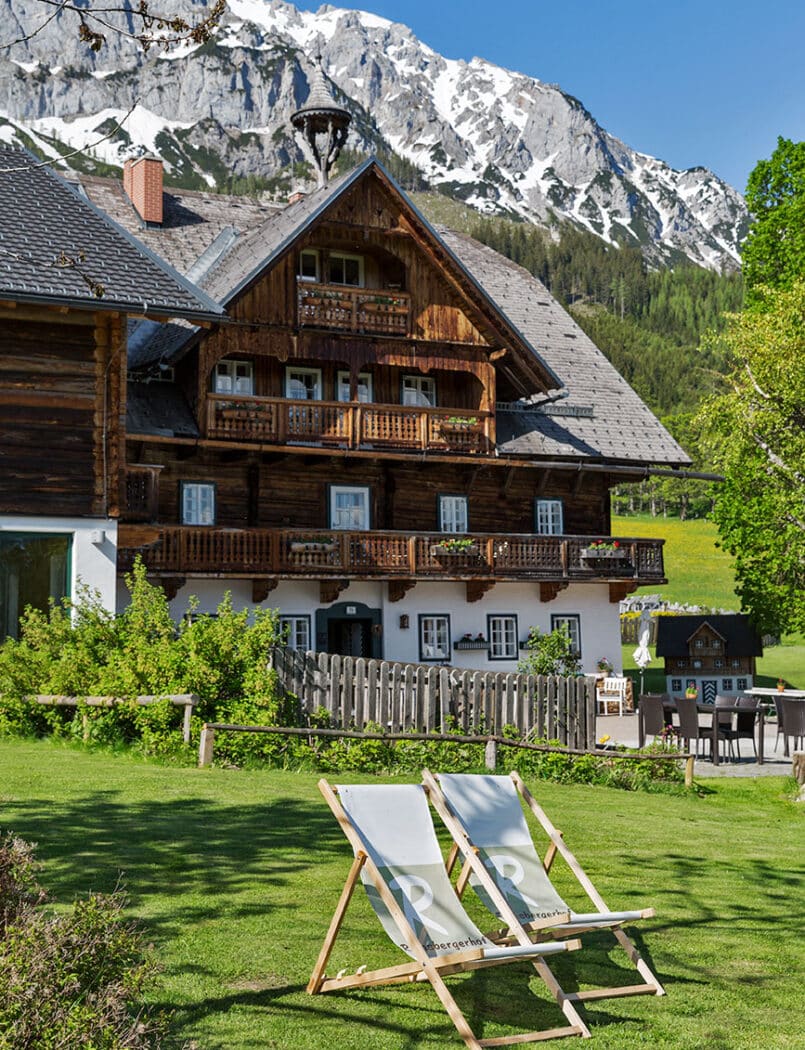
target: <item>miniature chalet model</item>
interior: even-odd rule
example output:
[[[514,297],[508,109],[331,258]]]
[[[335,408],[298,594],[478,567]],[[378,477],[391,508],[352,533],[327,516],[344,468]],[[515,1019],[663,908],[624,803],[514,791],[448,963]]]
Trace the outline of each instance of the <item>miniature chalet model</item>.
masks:
[[[324,142],[320,188],[281,209],[243,198],[185,191],[162,193],[161,166],[148,157],[127,166],[128,194],[113,180],[80,177],[87,196],[226,311],[223,323],[204,329],[191,315],[167,325],[145,318],[129,332],[127,397],[117,368],[107,377],[109,351],[95,352],[94,407],[106,382],[106,417],[95,417],[95,452],[88,451],[81,505],[98,510],[93,524],[116,537],[120,609],[128,598],[121,578],[138,555],[169,596],[177,619],[195,594],[202,611],[213,611],[227,590],[236,606],[278,607],[291,646],[348,654],[514,670],[530,628],[568,627],[589,672],[602,653],[620,651],[618,601],[638,586],[664,583],[662,540],[610,536],[610,486],[690,464],[687,456],[571,318],[526,271],[465,236],[431,227],[375,159],[336,179],[328,177],[334,151]],[[125,432],[103,461],[97,429],[118,423],[125,411]],[[312,134],[329,134],[316,105],[317,120],[297,121]]]
[[[126,327],[129,313],[155,318],[183,317],[201,324],[220,319],[221,308],[134,240],[29,153],[0,145],[0,360],[0,638],[16,634],[19,616],[28,603],[46,610],[49,599],[75,595],[80,580],[98,590],[108,608],[115,608],[117,577],[117,535],[121,475],[125,475]]]
[[[675,697],[684,696],[687,689],[695,689],[700,701],[714,703],[716,695],[738,694],[752,688],[757,658],[763,654],[761,639],[744,614],[707,614],[703,615],[666,616],[658,617],[657,656],[665,658],[666,691]]]

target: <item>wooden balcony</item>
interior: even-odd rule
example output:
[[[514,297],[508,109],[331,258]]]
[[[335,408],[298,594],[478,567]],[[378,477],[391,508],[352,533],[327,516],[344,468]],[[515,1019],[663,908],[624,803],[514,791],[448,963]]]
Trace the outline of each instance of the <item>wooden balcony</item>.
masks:
[[[384,531],[331,531],[209,528],[178,526],[119,526],[119,569],[128,569],[138,553],[152,573],[195,576],[262,577],[322,579],[330,578],[424,580],[428,579],[508,581],[630,581],[636,585],[665,583],[661,539],[619,539],[625,558],[593,561],[582,555],[592,537],[569,537],[536,535],[472,534],[462,538],[442,533],[408,533]],[[443,542],[458,539],[470,541],[465,549],[445,549]]]
[[[207,438],[274,444],[314,444],[349,449],[389,449],[477,454],[492,453],[495,441],[494,418],[493,413],[471,410],[367,403],[293,400],[284,398],[250,397],[209,394],[207,405]]]
[[[372,334],[406,336],[410,335],[411,296],[403,292],[329,285],[299,280],[297,284],[297,317],[299,326]]]

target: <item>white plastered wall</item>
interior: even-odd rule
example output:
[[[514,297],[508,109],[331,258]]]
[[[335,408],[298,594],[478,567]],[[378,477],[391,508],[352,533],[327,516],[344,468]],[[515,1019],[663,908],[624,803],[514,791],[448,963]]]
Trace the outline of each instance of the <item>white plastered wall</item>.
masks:
[[[74,601],[78,596],[78,588],[81,583],[97,593],[103,606],[111,612],[116,611],[117,577],[116,569],[117,549],[117,522],[111,519],[11,516],[0,516],[0,531],[68,535],[72,536],[70,563],[70,596]]]
[[[471,603],[466,602],[466,586],[462,583],[430,582],[417,584],[398,602],[389,602],[387,583],[360,581],[349,585],[337,598],[336,602],[361,604],[382,611],[383,658],[409,662],[420,662],[418,615],[425,613],[444,614],[450,616],[451,662],[454,666],[515,672],[518,660],[489,660],[486,650],[454,650],[451,645],[465,634],[489,636],[487,616],[493,614],[517,616],[517,639],[524,642],[531,626],[537,626],[544,632],[551,631],[551,617],[557,615],[576,615],[580,617],[582,664],[584,672],[594,673],[599,659],[606,656],[617,672],[621,670],[619,605],[610,601],[608,584],[571,584],[551,602],[540,602],[538,583],[500,583],[491,588],[481,600]],[[177,622],[188,609],[191,595],[197,598],[199,612],[214,612],[225,591],[230,591],[235,609],[252,608],[250,580],[215,580],[190,578],[169,605]],[[282,580],[260,607],[279,610],[284,615],[306,615],[311,617],[311,637],[315,637],[315,613],[321,607],[318,582]],[[121,583],[118,608],[126,607],[128,595]],[[409,627],[400,627],[401,618],[406,616]]]

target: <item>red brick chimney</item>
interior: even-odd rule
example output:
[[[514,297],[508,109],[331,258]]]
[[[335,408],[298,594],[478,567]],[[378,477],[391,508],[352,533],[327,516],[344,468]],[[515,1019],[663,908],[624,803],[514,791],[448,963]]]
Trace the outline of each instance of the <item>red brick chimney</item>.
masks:
[[[163,165],[161,159],[150,156],[144,156],[139,158],[126,160],[123,169],[123,188],[143,221],[150,224],[161,224],[163,220]]]

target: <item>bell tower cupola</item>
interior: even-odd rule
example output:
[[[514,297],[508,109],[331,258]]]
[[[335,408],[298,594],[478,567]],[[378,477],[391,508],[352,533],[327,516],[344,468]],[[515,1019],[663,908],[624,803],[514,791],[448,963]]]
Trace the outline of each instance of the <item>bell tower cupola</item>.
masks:
[[[319,53],[316,57],[314,70],[309,80],[310,90],[307,100],[303,106],[292,114],[290,118],[296,132],[297,140],[308,158],[313,164],[317,172],[319,187],[328,185],[330,172],[346,139],[351,116],[347,110],[336,103],[326,82],[322,66],[322,58]]]

